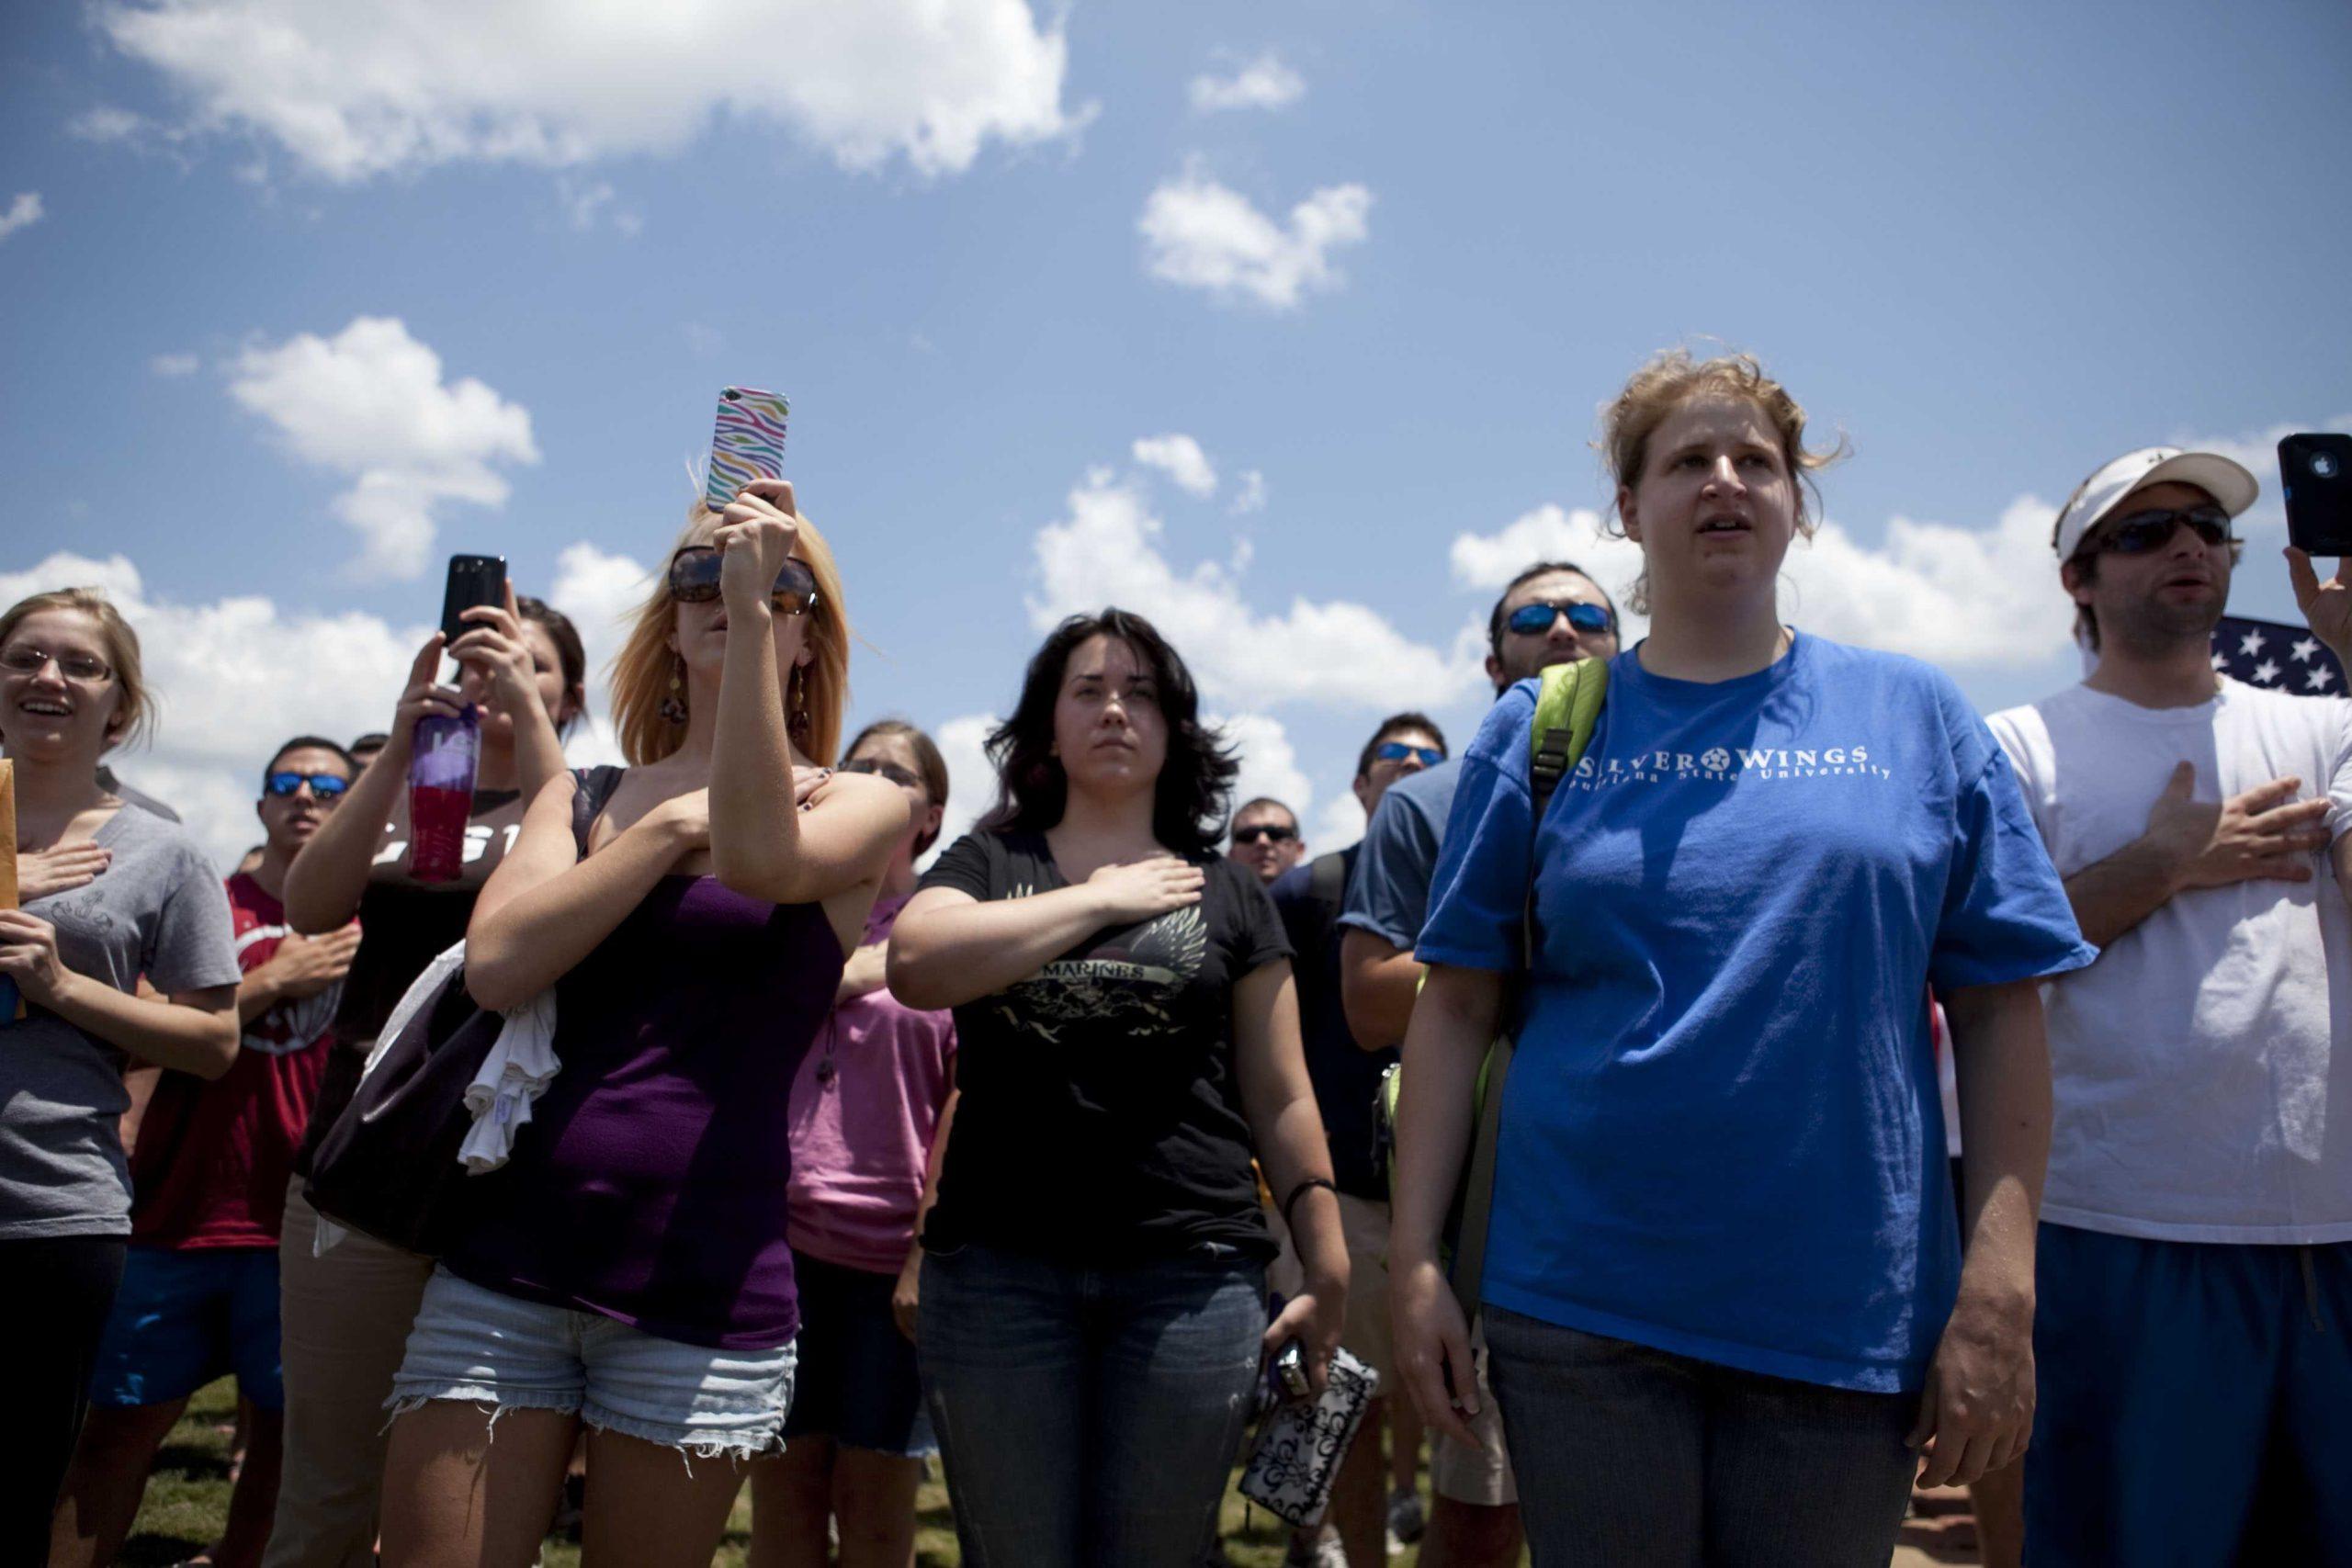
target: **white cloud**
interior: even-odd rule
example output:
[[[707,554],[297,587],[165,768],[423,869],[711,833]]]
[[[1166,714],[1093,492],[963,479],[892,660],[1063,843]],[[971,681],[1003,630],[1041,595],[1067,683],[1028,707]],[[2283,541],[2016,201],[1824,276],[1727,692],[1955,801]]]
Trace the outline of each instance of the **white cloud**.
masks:
[[[616,231],[629,238],[642,231],[642,218],[634,210],[617,204],[617,192],[610,182],[561,175],[556,181],[557,194],[573,228],[583,231],[594,228],[601,217],[608,220]]]
[[[241,404],[269,421],[296,457],[355,480],[334,502],[334,511],[363,541],[353,572],[362,577],[412,579],[423,573],[434,542],[437,512],[447,501],[501,506],[510,490],[493,464],[538,462],[528,412],[471,377],[445,386],[439,355],[412,336],[401,319],[362,317],[328,340],[305,333],[278,344],[248,346],[233,364],[230,390]]]
[[[949,719],[932,732],[949,771],[949,800],[933,855],[952,843],[994,804],[997,779],[984,750],[985,737],[1001,722],[993,716],[976,713]]]
[[[1195,497],[1204,499],[1215,494],[1218,481],[1216,471],[1197,441],[1188,434],[1174,434],[1140,439],[1134,441],[1131,453],[1136,461],[1161,471],[1182,491]]]
[[[0,604],[33,592],[70,585],[100,585],[114,598],[141,637],[145,678],[160,706],[153,747],[117,753],[108,760],[124,779],[175,806],[224,869],[260,836],[253,813],[259,772],[273,747],[295,734],[311,732],[343,739],[385,726],[427,626],[399,627],[358,612],[328,615],[285,612],[266,597],[240,595],[191,606],[151,595],[136,565],[119,554],[102,561],[61,551],[23,570],[0,570]]]
[[[638,608],[653,582],[651,570],[630,558],[609,552],[589,542],[577,542],[559,553],[557,574],[546,596],[548,603],[571,617],[581,634],[588,666],[588,720],[575,730],[565,750],[576,766],[622,761],[617,740],[609,719],[609,666],[624,642]]]
[[[1196,160],[1152,191],[1136,226],[1148,244],[1147,268],[1151,276],[1180,286],[1203,289],[1222,299],[1249,299],[1275,310],[1295,309],[1308,293],[1337,288],[1345,277],[1329,261],[1330,252],[1367,240],[1370,190],[1354,183],[1319,188],[1292,209],[1285,227],[1259,211],[1245,196],[1217,183]]]
[[[44,216],[43,199],[38,192],[23,192],[17,194],[6,212],[0,214],[0,241],[4,241],[14,233],[37,222]]]
[[[80,139],[102,143],[128,141],[139,137],[149,128],[149,123],[139,115],[114,106],[98,105],[74,117],[66,125],[67,133]]]
[[[1342,790],[1327,802],[1307,831],[1310,853],[1319,854],[1344,849],[1361,839],[1366,827],[1366,816],[1352,789]]]
[[[1262,511],[1268,502],[1268,487],[1263,474],[1256,468],[1243,471],[1229,510],[1237,515]]]
[[[1273,798],[1288,807],[1305,828],[1313,802],[1313,785],[1297,763],[1296,753],[1281,721],[1258,712],[1227,716],[1206,713],[1206,721],[1222,731],[1227,744],[1237,750],[1239,766],[1231,800],[1235,806],[1260,796]]]
[[[153,355],[149,362],[153,374],[166,378],[184,378],[194,374],[199,367],[199,357],[194,354],[174,353],[164,353]]]
[[[1237,67],[1231,75],[1222,77],[1207,73],[1194,76],[1189,84],[1189,97],[1193,110],[1205,113],[1247,108],[1280,109],[1298,101],[1306,94],[1306,81],[1271,50]]]
[[[1179,573],[1162,550],[1163,527],[1135,487],[1120,482],[1107,470],[1095,470],[1069,493],[1067,515],[1043,527],[1033,541],[1041,592],[1030,604],[1032,623],[1043,631],[1071,613],[1093,613],[1111,604],[1143,614],[1178,647],[1211,700],[1330,703],[1381,709],[1440,706],[1477,688],[1477,663],[1410,640],[1373,610],[1360,604],[1295,598],[1282,615],[1261,614],[1241,596],[1239,567],[1209,562]]]
[[[873,170],[898,157],[924,176],[963,172],[991,141],[1019,147],[1072,134],[1092,113],[1062,106],[1069,50],[1058,18],[1042,25],[1024,0],[715,0],[693,6],[556,6],[531,0],[376,0],[365,5],[317,5],[309,0],[103,0],[94,9],[99,28],[121,51],[161,71],[189,102],[191,129],[244,132],[272,142],[305,171],[340,183],[458,161],[511,162],[562,168],[613,155],[675,153],[717,124],[759,138],[778,123],[851,169]]]
[[[2012,502],[1991,531],[1896,516],[1877,545],[1865,545],[1837,520],[1825,520],[1811,541],[1793,544],[1784,565],[1780,608],[1784,618],[1818,635],[1959,668],[2032,669],[2070,646],[2071,604],[2058,590],[2047,537],[2054,506],[2030,495]],[[1599,513],[1546,503],[1491,535],[1458,535],[1450,550],[1453,576],[1465,587],[1497,591],[1521,569],[1540,559],[1568,559],[1582,565],[1621,604],[1627,644],[1646,633],[1646,620],[1622,608],[1643,563],[1638,546],[1603,532]]]

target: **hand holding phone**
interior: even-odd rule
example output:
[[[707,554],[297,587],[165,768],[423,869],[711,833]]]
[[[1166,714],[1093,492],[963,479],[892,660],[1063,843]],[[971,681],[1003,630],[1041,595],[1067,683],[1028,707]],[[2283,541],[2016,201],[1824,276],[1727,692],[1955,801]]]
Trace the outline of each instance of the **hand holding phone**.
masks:
[[[2352,557],[2352,434],[2301,433],[2287,435],[2277,444],[2290,541],[2309,556]]]
[[[506,563],[502,556],[452,555],[448,566],[441,623],[445,649],[476,627],[464,615],[465,611],[481,606],[503,607],[507,579]]]

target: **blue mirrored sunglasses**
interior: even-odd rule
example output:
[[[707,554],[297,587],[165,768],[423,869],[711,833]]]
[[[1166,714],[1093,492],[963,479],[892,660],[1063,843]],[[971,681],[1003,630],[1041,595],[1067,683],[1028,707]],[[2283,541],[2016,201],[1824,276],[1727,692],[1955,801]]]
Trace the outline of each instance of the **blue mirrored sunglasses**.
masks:
[[[349,781],[339,775],[322,773],[306,773],[293,771],[273,773],[266,776],[265,786],[268,795],[279,797],[292,796],[307,782],[313,795],[321,799],[331,799],[341,795],[349,786]]]
[[[1374,750],[1375,761],[1400,761],[1409,757],[1417,759],[1425,767],[1433,767],[1446,759],[1444,752],[1437,748],[1412,746],[1403,742],[1391,740],[1380,744]]]
[[[1510,631],[1521,635],[1543,635],[1550,630],[1557,615],[1566,614],[1573,628],[1581,633],[1600,633],[1610,631],[1613,626],[1613,617],[1607,608],[1579,601],[1533,602],[1516,608],[1507,616],[1505,624]]]

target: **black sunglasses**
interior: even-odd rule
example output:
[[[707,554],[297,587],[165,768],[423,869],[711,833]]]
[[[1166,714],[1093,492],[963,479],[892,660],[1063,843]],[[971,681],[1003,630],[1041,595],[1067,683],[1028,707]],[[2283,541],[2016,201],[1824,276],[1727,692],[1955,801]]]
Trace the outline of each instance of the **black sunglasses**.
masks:
[[[2169,543],[2180,525],[2189,525],[2207,547],[2222,545],[2231,540],[2230,517],[2222,508],[2209,505],[2184,509],[2153,509],[2136,512],[2103,525],[2087,545],[2091,550],[2132,555],[2151,552]]]
[[[1297,829],[1272,824],[1260,824],[1233,829],[1231,837],[1235,844],[1253,844],[1262,840],[1277,843],[1290,840],[1297,836]]]
[[[901,786],[928,792],[922,779],[913,772],[895,763],[876,759],[854,759],[841,764],[837,771],[842,773],[876,774]]]
[[[1424,767],[1433,767],[1444,761],[1445,755],[1442,750],[1430,747],[1417,747],[1399,741],[1391,740],[1380,744],[1374,750],[1375,761],[1400,761],[1409,757],[1418,759]]]
[[[315,797],[324,800],[338,797],[349,788],[349,780],[333,773],[284,771],[271,773],[265,777],[265,788],[267,795],[276,797],[292,797],[306,782]]]
[[[1573,600],[1554,602],[1532,602],[1512,610],[1505,619],[1506,629],[1517,634],[1532,636],[1548,633],[1557,615],[1566,614],[1574,630],[1585,633],[1607,632],[1613,626],[1613,616],[1605,607]]]
[[[715,546],[700,545],[682,547],[674,553],[669,567],[667,580],[670,596],[681,603],[705,603],[717,599],[721,592],[722,554]],[[789,615],[805,615],[813,609],[819,597],[813,571],[806,563],[788,558],[783,564],[771,592],[776,607]]]

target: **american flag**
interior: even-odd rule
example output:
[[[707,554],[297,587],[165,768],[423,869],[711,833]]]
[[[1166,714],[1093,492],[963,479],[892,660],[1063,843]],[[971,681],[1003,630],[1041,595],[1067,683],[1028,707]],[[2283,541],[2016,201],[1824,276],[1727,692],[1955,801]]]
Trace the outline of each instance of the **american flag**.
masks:
[[[2212,635],[2211,663],[2218,671],[2248,684],[2312,696],[2347,696],[2346,671],[2335,654],[2305,627],[2244,617],[2223,616]]]

